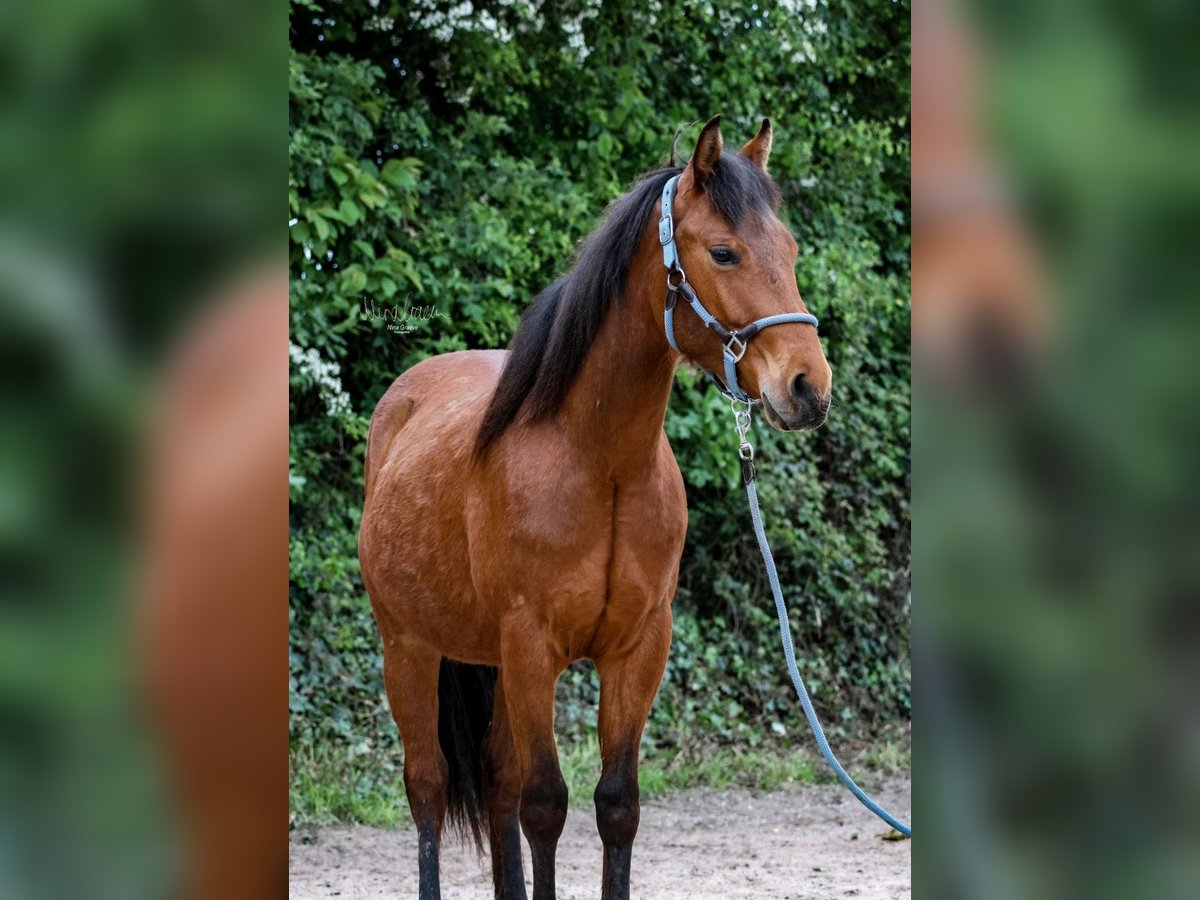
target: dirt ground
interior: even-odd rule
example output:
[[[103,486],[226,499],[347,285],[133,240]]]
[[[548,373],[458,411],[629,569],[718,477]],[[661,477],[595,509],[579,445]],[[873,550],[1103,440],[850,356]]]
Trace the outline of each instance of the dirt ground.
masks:
[[[880,839],[889,830],[838,785],[792,785],[772,792],[698,789],[644,802],[633,858],[632,895],[640,900],[702,900],[706,898],[785,898],[800,900],[852,897],[862,900],[910,900],[911,842]],[[347,898],[416,897],[416,832],[411,826],[387,831],[354,825],[297,829],[292,835],[290,851],[290,896],[299,900],[336,897]],[[571,809],[558,851],[558,900],[581,900],[600,896],[601,846],[591,808]],[[451,841],[442,850],[442,890],[447,900],[491,900],[490,862]],[[896,778],[886,782],[876,798],[905,822],[910,816],[910,781]]]

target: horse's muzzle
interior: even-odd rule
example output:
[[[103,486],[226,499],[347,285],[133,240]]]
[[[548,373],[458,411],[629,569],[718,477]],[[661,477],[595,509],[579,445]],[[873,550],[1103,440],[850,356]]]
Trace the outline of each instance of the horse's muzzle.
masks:
[[[826,420],[830,404],[830,395],[822,397],[805,381],[794,385],[791,395],[786,401],[773,400],[771,392],[764,390],[761,396],[765,418],[770,425],[780,431],[789,431],[812,430],[822,425]]]

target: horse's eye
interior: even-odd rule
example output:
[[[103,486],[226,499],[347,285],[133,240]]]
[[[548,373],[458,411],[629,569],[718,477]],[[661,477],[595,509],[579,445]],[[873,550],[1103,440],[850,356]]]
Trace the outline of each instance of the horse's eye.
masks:
[[[733,265],[740,261],[739,255],[729,247],[721,246],[710,249],[710,255],[714,261],[720,265]]]

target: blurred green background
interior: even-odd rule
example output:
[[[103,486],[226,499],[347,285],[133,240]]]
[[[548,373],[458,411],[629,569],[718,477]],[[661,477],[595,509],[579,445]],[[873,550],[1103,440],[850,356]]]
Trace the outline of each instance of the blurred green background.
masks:
[[[726,143],[738,147],[770,116],[775,128],[771,169],[785,196],[784,218],[802,246],[796,274],[834,370],[835,404],[826,427],[798,438],[759,429],[764,512],[790,602],[803,672],[838,743],[889,748],[871,759],[902,763],[909,716],[908,6],[885,2],[608,3],[338,4],[294,0],[291,7],[289,216],[291,241],[291,679],[292,809],[300,817],[395,822],[402,811],[399,738],[383,696],[380,646],[356,564],[364,440],[373,406],[397,374],[433,353],[506,345],[528,300],[568,266],[575,245],[638,174],[667,162],[675,138],[685,159],[705,118],[721,112]],[[690,513],[671,657],[647,734],[647,752],[662,765],[646,777],[661,784],[775,772],[809,777],[806,727],[783,667],[770,601],[739,484],[728,408],[695,371],[680,374],[665,425],[686,477]],[[585,779],[594,761],[598,681],[587,663],[573,666],[560,684],[558,730],[568,761]],[[400,334],[361,315],[368,306],[435,307],[442,315]]]
[[[959,11],[970,35],[980,83],[973,112],[1004,177],[1014,186],[1046,280],[1051,339],[1024,377],[995,392],[965,395],[935,377],[915,382],[915,556],[920,607],[914,623],[921,728],[917,728],[918,810],[923,839],[916,844],[914,895],[951,898],[1144,898],[1196,896],[1200,741],[1196,703],[1200,519],[1197,441],[1200,435],[1195,368],[1200,320],[1195,243],[1200,224],[1200,84],[1197,6],[1185,3],[975,2],[924,4]],[[930,58],[920,29],[914,33],[914,82]],[[926,137],[918,128],[913,147],[918,169]],[[914,204],[931,186],[914,177]],[[922,294],[914,290],[915,321],[923,317]],[[919,235],[914,258],[924,266]]]
[[[4,4],[0,16],[0,471],[0,897],[128,898],[169,896],[177,883],[175,830],[157,746],[142,714],[132,598],[138,588],[135,562],[145,477],[143,446],[163,362],[180,336],[238,270],[259,265],[272,250],[282,258],[282,198],[286,150],[284,94],[285,14],[262,4],[210,0],[157,3],[52,0],[46,3]]]

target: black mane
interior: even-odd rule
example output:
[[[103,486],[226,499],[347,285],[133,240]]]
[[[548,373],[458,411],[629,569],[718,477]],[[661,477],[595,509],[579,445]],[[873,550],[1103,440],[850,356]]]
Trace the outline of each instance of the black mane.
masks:
[[[524,411],[530,421],[542,421],[559,411],[612,307],[625,292],[630,265],[636,254],[647,222],[669,177],[682,173],[682,167],[668,166],[640,176],[628,193],[610,205],[600,226],[581,243],[572,268],[533,299],[524,314],[510,345],[508,358],[481,424],[475,452],[481,456]],[[753,210],[776,209],[780,194],[771,179],[761,170],[736,153],[723,153],[704,188],[711,205],[735,227]]]

